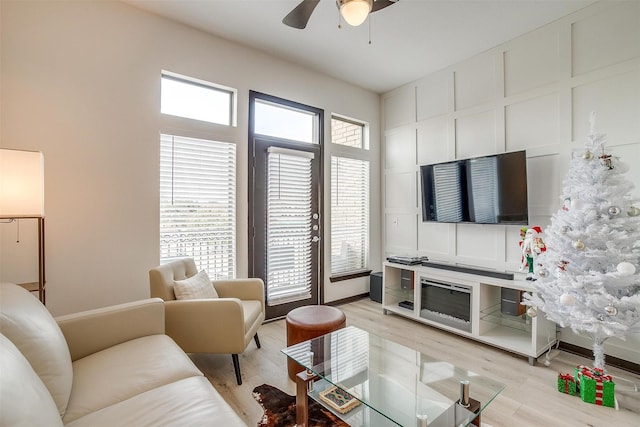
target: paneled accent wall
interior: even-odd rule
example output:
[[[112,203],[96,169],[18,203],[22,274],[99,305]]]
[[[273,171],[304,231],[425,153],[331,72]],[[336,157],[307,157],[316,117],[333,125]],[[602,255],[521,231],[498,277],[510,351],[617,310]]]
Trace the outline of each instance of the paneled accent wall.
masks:
[[[428,255],[430,259],[517,272],[520,263],[519,226],[422,223],[419,172],[420,165],[456,159],[527,149],[528,190],[530,225],[548,226],[551,217],[561,206],[562,181],[568,168],[572,150],[582,147],[589,131],[589,115],[596,111],[596,132],[607,133],[610,149],[631,167],[627,176],[636,184],[636,196],[640,195],[640,1],[602,1],[474,57],[432,74],[383,95],[384,175],[384,237],[386,254]],[[640,359],[637,351],[620,356],[627,359]],[[640,348],[640,339],[621,346]]]

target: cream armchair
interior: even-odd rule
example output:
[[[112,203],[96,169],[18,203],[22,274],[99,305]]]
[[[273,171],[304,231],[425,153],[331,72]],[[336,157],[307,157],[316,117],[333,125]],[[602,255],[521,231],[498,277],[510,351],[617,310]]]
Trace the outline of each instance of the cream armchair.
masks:
[[[174,281],[189,278],[198,273],[194,260],[190,258],[182,258],[159,266],[149,271],[151,297],[159,297],[165,301],[165,312],[166,334],[173,338],[186,353],[202,353],[231,354],[238,386],[242,384],[238,354],[243,352],[253,337],[258,348],[261,348],[257,332],[265,317],[264,296],[264,282],[256,278],[211,281],[219,297],[214,299],[187,299],[177,300],[173,290]]]

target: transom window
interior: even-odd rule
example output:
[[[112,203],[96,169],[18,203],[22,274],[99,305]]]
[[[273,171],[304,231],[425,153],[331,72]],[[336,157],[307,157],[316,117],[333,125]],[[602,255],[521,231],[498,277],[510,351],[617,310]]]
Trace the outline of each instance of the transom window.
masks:
[[[331,120],[332,138],[332,143],[335,144],[342,145],[355,148],[368,149],[365,137],[365,126],[361,123],[342,118],[338,118],[334,116]]]
[[[254,130],[257,135],[271,136],[295,141],[311,143],[318,143],[317,139],[318,115],[301,109],[290,108],[286,105],[278,104],[256,98],[255,103],[255,115]],[[286,123],[286,126],[282,126],[281,123]]]
[[[235,91],[221,86],[199,80],[192,79],[163,71],[161,79],[161,113],[176,116],[230,126],[234,124],[234,114]]]

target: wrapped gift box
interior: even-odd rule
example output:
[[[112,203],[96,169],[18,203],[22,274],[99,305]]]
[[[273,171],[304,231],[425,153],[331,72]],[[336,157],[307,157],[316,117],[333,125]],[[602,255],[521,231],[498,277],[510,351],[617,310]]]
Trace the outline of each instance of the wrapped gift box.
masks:
[[[576,391],[577,391],[575,378],[570,374],[565,374],[559,373],[557,382],[558,384],[558,391],[567,394],[572,395],[576,395]]]
[[[585,402],[608,407],[615,407],[615,402],[614,390],[615,384],[610,375],[604,374],[603,369],[594,368],[578,365],[575,369],[575,377],[581,399]]]

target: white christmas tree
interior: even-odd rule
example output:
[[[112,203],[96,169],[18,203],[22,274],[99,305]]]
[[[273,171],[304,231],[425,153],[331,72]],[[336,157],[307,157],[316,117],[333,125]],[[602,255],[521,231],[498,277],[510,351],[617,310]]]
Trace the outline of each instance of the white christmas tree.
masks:
[[[623,175],[628,169],[618,158],[607,153],[605,147],[606,135],[594,133],[595,116],[591,114],[591,131],[584,149],[574,151],[569,170],[563,182],[563,207],[552,217],[550,226],[542,233],[547,250],[536,259],[538,280],[534,282],[535,293],[526,296],[525,304],[530,306],[527,312],[530,316],[536,316],[536,309],[542,310],[548,318],[563,327],[570,327],[574,332],[588,335],[593,339],[594,367],[604,369],[605,361],[603,344],[610,337],[624,338],[640,321],[640,202],[630,196],[634,184]]]

